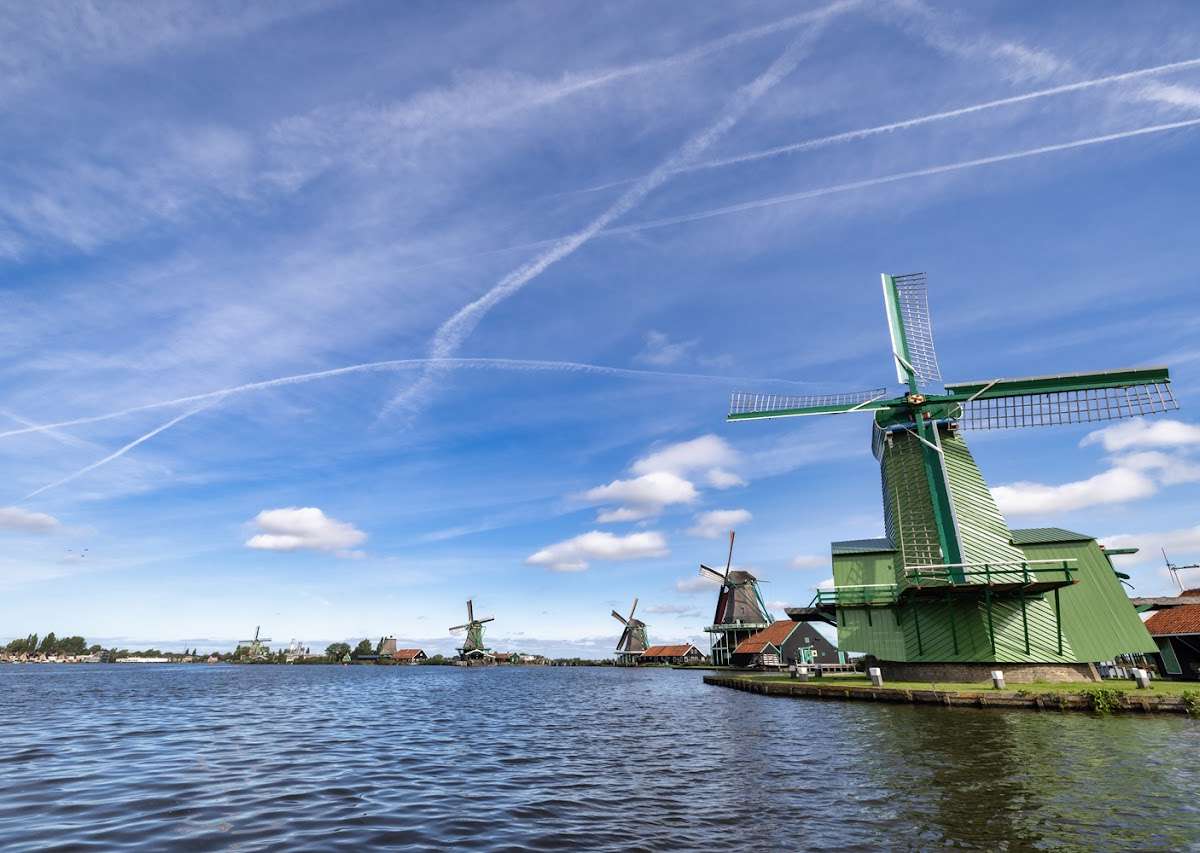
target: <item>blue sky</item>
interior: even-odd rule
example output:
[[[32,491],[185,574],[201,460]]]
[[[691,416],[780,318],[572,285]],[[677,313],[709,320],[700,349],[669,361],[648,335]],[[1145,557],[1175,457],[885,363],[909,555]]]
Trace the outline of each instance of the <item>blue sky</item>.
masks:
[[[866,415],[725,425],[729,391],[852,391],[893,382],[877,275],[927,270],[936,339],[947,381],[1168,363],[1182,410],[1169,418],[1112,431],[1067,427],[969,437],[1014,526],[1059,525],[1144,548],[1126,561],[1140,593],[1170,591],[1157,548],[1183,563],[1200,560],[1200,292],[1195,200],[1200,192],[1200,11],[1194,4],[830,3],[292,3],[11,4],[2,11],[0,261],[4,266],[2,406],[7,497],[0,498],[0,637],[53,629],[118,643],[227,647],[259,625],[276,640],[326,641],[389,634],[445,651],[470,595],[488,616],[493,646],[596,656],[610,652],[621,628],[607,613],[638,597],[653,640],[702,639],[716,591],[698,585],[696,564],[723,559],[725,529],[737,524],[735,563],[760,573],[771,606],[806,602],[829,572],[828,541],[880,534],[882,520]]]

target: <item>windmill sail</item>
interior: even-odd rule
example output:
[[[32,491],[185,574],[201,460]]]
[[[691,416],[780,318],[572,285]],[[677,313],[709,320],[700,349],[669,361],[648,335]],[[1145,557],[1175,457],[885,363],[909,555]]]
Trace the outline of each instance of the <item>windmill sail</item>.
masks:
[[[886,313],[893,350],[893,355],[898,382],[907,385],[941,382],[941,374],[933,344],[932,327],[928,305],[926,274],[922,272],[903,275],[882,274],[882,281]]]
[[[734,392],[731,396],[728,420],[734,420],[846,413],[858,411],[875,411],[887,407],[877,402],[888,396],[886,387],[869,390],[822,395],[783,395]]]
[[[971,429],[1002,429],[1093,422],[1127,418],[1172,411],[1179,408],[1172,391],[1167,367],[1124,370],[946,384],[948,395],[962,401],[958,421],[963,427]]]

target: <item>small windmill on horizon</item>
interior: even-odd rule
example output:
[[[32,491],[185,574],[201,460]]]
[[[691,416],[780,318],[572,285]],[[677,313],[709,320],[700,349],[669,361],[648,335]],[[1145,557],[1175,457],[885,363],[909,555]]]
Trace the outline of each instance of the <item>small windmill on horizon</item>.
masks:
[[[642,654],[649,646],[647,636],[646,623],[633,617],[638,603],[639,598],[635,597],[628,617],[621,616],[615,609],[611,611],[611,616],[623,624],[624,628],[615,651],[619,665],[635,665]]]
[[[250,640],[243,640],[239,641],[239,647],[243,647],[247,648],[247,656],[253,658],[265,657],[269,650],[266,644],[272,642],[271,638],[264,638],[260,637],[260,630],[261,626],[256,626],[254,638]]]
[[[740,642],[770,625],[773,621],[758,586],[759,580],[749,571],[731,569],[735,532],[731,530],[729,534],[729,546],[725,571],[720,572],[704,564],[700,564],[700,576],[704,578],[721,584],[712,625],[704,629],[710,636],[712,663],[719,666],[728,665],[730,656]]]
[[[483,645],[484,623],[494,621],[494,617],[488,617],[480,619],[475,618],[473,608],[473,601],[469,598],[466,603],[468,619],[466,623],[451,627],[450,632],[456,634],[462,634],[464,638],[463,644],[458,649],[460,660],[469,663],[480,663],[489,657],[490,650]]]

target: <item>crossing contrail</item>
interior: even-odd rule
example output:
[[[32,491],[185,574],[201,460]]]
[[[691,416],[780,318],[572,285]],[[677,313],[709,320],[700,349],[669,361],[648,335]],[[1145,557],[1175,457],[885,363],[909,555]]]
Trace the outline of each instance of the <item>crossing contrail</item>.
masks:
[[[984,102],[889,123],[801,141],[724,158],[705,161],[681,167],[677,172],[689,172],[730,166],[867,138],[878,135],[1044,98],[1132,80],[1143,77],[1165,74],[1200,67],[1200,57],[1105,76]],[[598,191],[632,183],[639,178],[629,178],[597,185],[574,192],[581,193]]]
[[[791,42],[779,57],[757,78],[737,91],[718,118],[702,131],[691,138],[656,169],[639,179],[603,212],[582,229],[560,240],[541,254],[506,275],[482,296],[463,307],[437,329],[430,346],[430,356],[441,359],[453,356],[464,341],[495,306],[516,293],[551,266],[568,257],[607,228],[614,221],[634,208],[682,167],[691,163],[735,125],[755,103],[795,69],[808,46],[821,31],[828,20],[848,8],[837,5],[825,7],[821,16],[814,16],[808,30]],[[424,370],[418,380],[391,400],[380,415],[385,414],[401,406],[413,407],[433,391],[436,368],[431,367]]]
[[[609,229],[603,232],[605,236],[631,233],[680,224],[772,206],[780,205],[907,180],[957,171],[1130,138],[1200,125],[1200,119],[1187,120],[1150,126],[1078,140],[941,165],[771,197],[670,217],[661,218]]]
[[[358,373],[379,372],[421,368],[432,364],[449,369],[493,369],[523,372],[564,372],[620,378],[728,383],[771,383],[810,387],[814,383],[774,378],[738,377],[613,367],[580,362],[494,358],[461,358],[441,359],[415,358],[369,362],[312,372],[291,375],[139,405],[101,414],[42,424],[31,423],[25,428],[0,431],[0,438],[36,433],[46,433],[64,428],[112,420],[138,413],[196,403],[216,401],[220,399],[272,388],[294,385]]]
[[[197,413],[215,404],[219,399],[207,401],[179,415],[156,428],[123,446],[110,454],[60,479],[38,488],[23,497],[22,501],[28,500],[49,490],[65,484],[124,455],[129,451],[153,437]]]

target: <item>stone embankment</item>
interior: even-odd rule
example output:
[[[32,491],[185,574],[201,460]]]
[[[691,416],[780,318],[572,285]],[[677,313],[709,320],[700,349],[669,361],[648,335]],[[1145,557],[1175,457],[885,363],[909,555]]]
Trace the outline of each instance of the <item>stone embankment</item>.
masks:
[[[870,701],[982,708],[1016,708],[1042,710],[1159,713],[1196,713],[1200,710],[1189,704],[1188,697],[1177,695],[1161,695],[1101,688],[1084,692],[1039,692],[1027,691],[910,689],[898,687],[838,684],[834,678],[824,682],[804,682],[729,675],[706,675],[703,680],[706,684],[773,696],[851,701]]]

